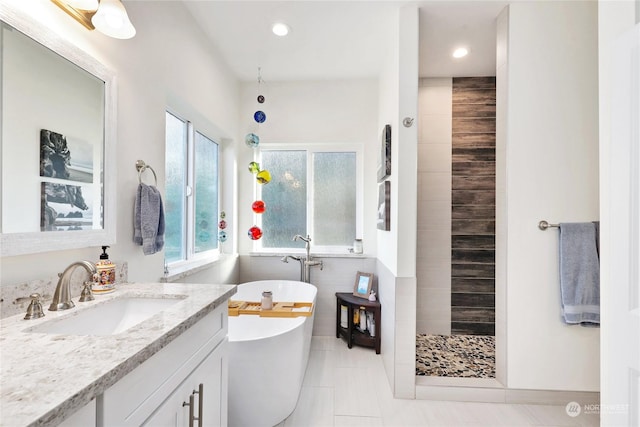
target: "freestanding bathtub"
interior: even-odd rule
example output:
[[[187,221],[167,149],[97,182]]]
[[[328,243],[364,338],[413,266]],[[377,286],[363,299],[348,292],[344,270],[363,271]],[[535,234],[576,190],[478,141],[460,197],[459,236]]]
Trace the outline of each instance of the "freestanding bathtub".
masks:
[[[277,425],[291,414],[295,408],[301,388],[309,356],[310,346],[315,309],[311,315],[289,318],[260,317],[255,315],[230,316],[228,332],[229,343],[228,422],[230,426],[271,427]],[[266,290],[272,291],[274,304],[278,302],[311,302],[315,304],[317,291],[315,286],[302,282],[282,280],[266,280],[245,283],[238,285],[237,292],[232,299],[246,301],[260,301],[262,292]]]

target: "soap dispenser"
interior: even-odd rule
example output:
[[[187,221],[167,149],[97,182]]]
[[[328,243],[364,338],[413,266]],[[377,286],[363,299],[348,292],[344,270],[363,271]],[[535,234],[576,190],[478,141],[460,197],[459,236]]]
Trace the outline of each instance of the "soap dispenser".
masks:
[[[115,277],[116,279],[115,265],[109,258],[109,256],[106,251],[109,246],[102,246],[103,253],[100,255],[100,259],[96,264],[96,269],[98,274],[98,278],[96,282],[94,282],[92,289],[95,294],[103,294],[113,292],[115,289]]]

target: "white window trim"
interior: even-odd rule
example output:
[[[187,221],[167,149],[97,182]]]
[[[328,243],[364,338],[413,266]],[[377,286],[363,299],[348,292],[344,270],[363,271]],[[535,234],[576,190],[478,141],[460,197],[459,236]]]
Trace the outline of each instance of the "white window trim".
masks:
[[[259,149],[255,150],[254,160],[260,164],[262,150],[295,151],[307,151],[307,183],[313,183],[312,153],[329,152],[356,152],[356,238],[361,238],[363,231],[364,215],[363,217],[364,195],[364,144],[358,143],[261,143]],[[322,246],[314,245],[314,236],[311,236],[311,249],[314,253],[333,254],[350,254],[349,250],[353,246]],[[252,253],[261,254],[280,253],[284,251],[288,253],[306,253],[298,248],[263,248],[260,240],[253,242]],[[306,226],[307,230],[313,230],[313,197],[314,185],[308,185],[307,200],[308,213]],[[254,189],[254,200],[258,200],[261,196],[261,185],[256,185]],[[256,215],[256,224],[262,228],[262,220],[260,215]]]
[[[187,123],[187,156],[186,183],[184,204],[186,220],[185,230],[186,236],[186,248],[185,259],[171,262],[165,262],[164,281],[170,281],[196,272],[209,265],[218,262],[221,254],[219,241],[218,248],[195,254],[195,136],[197,132],[217,144],[218,150],[217,160],[218,182],[218,205],[220,209],[222,176],[220,165],[222,146],[220,137],[213,137],[208,134],[208,126],[199,126],[197,119],[192,120],[185,118],[189,115],[179,113],[167,107],[166,112]],[[217,240],[217,231],[215,236]]]

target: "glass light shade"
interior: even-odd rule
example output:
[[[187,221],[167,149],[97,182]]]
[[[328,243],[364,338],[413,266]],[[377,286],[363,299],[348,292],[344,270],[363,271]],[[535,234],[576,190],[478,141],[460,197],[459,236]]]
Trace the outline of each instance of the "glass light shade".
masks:
[[[93,11],[97,10],[99,6],[98,0],[65,0],[64,3],[73,8],[82,10]]]
[[[92,18],[92,22],[96,29],[108,36],[120,39],[128,39],[134,37],[137,32],[130,21],[123,4],[118,0],[101,0],[98,10]]]

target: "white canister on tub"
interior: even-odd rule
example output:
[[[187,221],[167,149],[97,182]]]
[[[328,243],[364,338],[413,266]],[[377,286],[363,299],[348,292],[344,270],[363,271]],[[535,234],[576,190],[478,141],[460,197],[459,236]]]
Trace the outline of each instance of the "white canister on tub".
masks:
[[[273,304],[272,293],[271,291],[265,291],[262,293],[261,308],[263,310],[270,310],[273,308]]]

